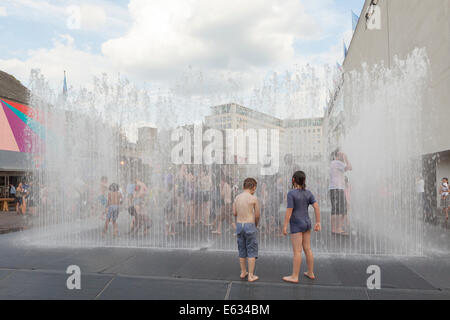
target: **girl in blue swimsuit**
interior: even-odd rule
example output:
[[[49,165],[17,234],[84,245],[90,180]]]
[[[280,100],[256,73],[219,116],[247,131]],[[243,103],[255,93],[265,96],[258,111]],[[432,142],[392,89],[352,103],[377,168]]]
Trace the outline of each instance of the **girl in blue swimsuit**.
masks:
[[[289,222],[290,227],[291,239],[293,250],[293,268],[292,275],[283,277],[284,281],[295,283],[299,283],[299,275],[301,263],[301,259],[302,249],[305,253],[308,269],[309,270],[303,274],[310,279],[315,279],[313,270],[314,264],[312,252],[310,244],[311,226],[311,221],[308,214],[308,209],[309,205],[313,206],[315,213],[315,222],[314,231],[321,231],[320,218],[320,210],[318,204],[313,195],[310,191],[306,189],[306,174],[302,171],[296,171],[292,178],[292,188],[287,195],[287,207],[283,230],[283,234],[287,236],[287,227]]]

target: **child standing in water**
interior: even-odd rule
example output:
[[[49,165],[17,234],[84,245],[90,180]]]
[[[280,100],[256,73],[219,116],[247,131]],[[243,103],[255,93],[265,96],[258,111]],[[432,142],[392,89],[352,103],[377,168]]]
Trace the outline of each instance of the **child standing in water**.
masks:
[[[313,206],[315,213],[315,222],[314,231],[321,231],[320,218],[320,210],[318,204],[310,190],[306,190],[306,174],[302,171],[296,171],[292,178],[292,185],[293,189],[288,192],[287,197],[287,206],[285,219],[283,229],[283,234],[287,236],[287,225],[290,224],[291,241],[293,248],[293,270],[291,275],[283,277],[284,282],[298,283],[300,270],[302,249],[305,253],[308,269],[304,274],[307,278],[315,279],[313,270],[314,266],[312,251],[310,246],[311,226],[311,221],[308,214],[308,209],[309,205]]]
[[[116,221],[118,217],[119,213],[119,206],[122,200],[122,195],[119,190],[119,186],[115,183],[112,183],[109,187],[109,191],[107,197],[107,214],[103,234],[107,233],[108,226],[110,221],[112,221],[113,227],[113,236],[117,236],[118,231],[118,227]]]
[[[257,230],[257,226],[260,218],[260,208],[258,199],[254,194],[256,190],[257,183],[255,179],[251,178],[246,178],[243,185],[244,191],[236,197],[232,208],[233,214],[236,218],[236,230],[239,256],[241,271],[240,278],[245,279],[248,275],[248,281],[251,282],[258,280],[258,276],[254,275],[255,265],[256,259],[258,255]],[[248,263],[248,273],[247,270],[247,261]]]

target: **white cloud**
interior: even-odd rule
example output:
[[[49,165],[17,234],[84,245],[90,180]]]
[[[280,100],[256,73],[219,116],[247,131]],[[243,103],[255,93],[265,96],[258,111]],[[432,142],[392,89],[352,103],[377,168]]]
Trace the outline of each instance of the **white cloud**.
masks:
[[[190,64],[208,70],[235,70],[248,71],[254,68],[269,67],[278,63],[291,60],[294,56],[293,41],[298,38],[307,39],[320,36],[321,29],[314,19],[306,13],[300,1],[296,0],[250,0],[246,1],[234,0],[224,1],[192,0],[188,2],[160,0],[151,1],[139,0],[130,0],[129,10],[134,23],[125,35],[105,42],[102,47],[102,51],[118,68],[128,70],[145,78],[159,78],[170,77]]]
[[[6,17],[7,15],[7,11],[5,7],[0,7],[0,17]]]
[[[122,36],[110,39],[102,44],[102,54],[92,54],[87,43],[79,42],[77,47],[72,37],[65,35],[56,40],[51,48],[41,48],[29,52],[25,60],[11,59],[0,60],[0,68],[11,73],[26,83],[31,68],[39,68],[50,82],[59,86],[62,81],[63,69],[67,71],[69,84],[76,86],[90,84],[93,76],[106,72],[112,76],[119,72],[133,81],[150,83],[150,87],[166,89],[170,85],[178,94],[185,95],[236,92],[260,84],[264,75],[274,71],[290,70],[295,65],[328,63],[334,65],[335,61],[342,61],[342,39],[336,39],[330,49],[314,55],[306,55],[295,51],[293,44],[296,39],[316,41],[330,35],[330,29],[341,25],[348,20],[333,12],[329,0],[322,0],[316,3],[294,0],[238,0],[220,1],[198,0],[179,1],[175,0],[130,0],[128,11],[116,5],[109,5],[103,0],[94,0],[91,5],[84,1],[79,3],[81,21],[80,28],[97,32],[108,32],[111,25],[120,25],[124,31],[122,16],[130,16],[132,22]],[[24,19],[42,19],[66,25],[67,7],[71,2],[60,2],[21,0],[5,0],[8,5],[8,14],[21,14]],[[349,44],[349,31],[342,34]]]
[[[95,55],[89,52],[83,51],[76,47],[73,38],[69,35],[61,35],[58,39],[54,41],[53,47],[49,49],[45,48],[30,51],[27,58],[23,60],[15,59],[10,59],[0,60],[0,69],[13,75],[25,84],[27,84],[31,69],[38,68],[53,85],[58,84],[62,85],[63,75],[63,70],[67,71],[69,84],[76,86],[83,85],[87,86],[92,83],[92,76],[107,72],[111,73],[112,70],[107,61],[101,56]]]
[[[88,30],[95,30],[104,27],[107,21],[107,17],[105,12],[102,7],[97,6],[93,5],[80,5],[81,23],[81,28]]]
[[[9,15],[19,17],[27,21],[43,22],[58,27],[72,29],[69,24],[73,24],[74,14],[74,7],[78,13],[78,23],[81,30],[88,32],[97,32],[102,34],[116,30],[123,30],[126,26],[126,22],[128,19],[128,11],[124,8],[105,0],[83,1],[72,2],[74,1],[56,2],[42,0],[38,1],[32,0],[3,0],[8,11]]]

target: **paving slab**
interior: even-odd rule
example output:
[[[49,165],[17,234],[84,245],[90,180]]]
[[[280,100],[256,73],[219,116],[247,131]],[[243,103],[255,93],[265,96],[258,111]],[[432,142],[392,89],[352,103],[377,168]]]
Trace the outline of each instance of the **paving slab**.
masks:
[[[146,299],[153,300],[223,300],[227,294],[228,282],[224,281],[204,280],[173,279],[130,277],[119,276],[114,279],[100,295],[99,299],[109,300],[113,299],[136,300],[144,300]]]
[[[367,279],[369,275],[367,272],[367,268],[372,265],[380,266],[381,278],[381,288],[402,289],[412,289],[433,290],[438,289],[416,273],[394,258],[390,257],[370,257],[358,256],[356,257],[334,258],[332,261],[333,267],[343,286],[354,287],[367,287]]]
[[[315,281],[302,277],[298,286],[281,282],[281,277],[290,273],[292,266],[292,256],[288,254],[261,254],[257,261],[256,274],[260,275],[260,281],[252,284],[239,280],[239,261],[236,251],[195,250],[106,247],[91,248],[59,247],[53,248],[24,245],[21,237],[11,238],[10,234],[0,235],[0,299],[195,299],[308,299],[420,299],[449,299],[450,277],[450,257],[446,255],[421,257],[359,256],[351,255],[315,254]],[[82,273],[82,292],[67,290],[65,284],[68,276],[65,272],[68,265],[79,265]],[[378,265],[381,270],[381,290],[368,290],[366,282],[369,275],[366,272],[368,265]],[[302,272],[306,270],[306,262],[303,255]]]
[[[233,282],[231,287],[230,296],[230,300],[314,300],[319,299],[324,300],[333,299],[352,300],[350,299],[365,300],[369,299],[364,288],[360,288],[331,287],[312,285],[286,284],[280,284],[257,282],[253,283],[243,282]]]
[[[450,300],[450,291],[430,290],[385,290],[382,289],[378,290],[366,290],[370,300]]]
[[[62,273],[49,272],[27,271],[15,271],[6,278],[0,280],[0,299],[6,300],[11,299],[25,299],[29,300],[40,299],[50,300],[57,299],[94,299],[112,278],[112,276],[102,275],[83,275],[81,278],[81,290],[71,290],[67,289],[66,281],[69,275]]]
[[[72,265],[78,265],[83,272],[93,273],[100,272],[107,273],[105,271],[118,265],[132,258],[136,253],[134,249],[118,248],[84,248],[80,249],[66,248],[60,259],[54,260],[48,263],[44,263],[38,266],[36,269],[54,270],[66,270],[67,266]]]
[[[27,227],[28,223],[27,218],[21,215],[18,215],[15,211],[3,212],[5,211],[0,211],[0,234],[2,234],[19,231],[24,229]]]
[[[6,270],[0,269],[0,282],[3,279],[7,277],[15,271],[13,270]]]
[[[194,252],[190,250],[156,250],[140,249],[134,252],[136,253],[131,258],[104,270],[103,273],[114,273],[126,275],[158,276],[163,277],[170,277],[175,276],[177,272],[190,258]]]
[[[48,268],[61,259],[72,256],[75,252],[75,250],[68,250],[64,248],[54,248],[50,249],[42,248],[33,248],[17,246],[18,247],[6,247],[2,246],[0,249],[1,260],[0,258],[0,268],[23,269],[31,269]]]
[[[423,279],[438,289],[450,289],[450,257],[445,258],[439,257],[433,256],[435,257],[428,257],[406,258],[398,259],[403,265],[414,272]]]

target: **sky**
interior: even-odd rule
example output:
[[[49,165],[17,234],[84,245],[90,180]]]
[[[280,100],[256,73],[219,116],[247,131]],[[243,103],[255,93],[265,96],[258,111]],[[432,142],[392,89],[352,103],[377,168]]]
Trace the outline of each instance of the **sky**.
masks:
[[[343,40],[348,45],[352,37],[351,9],[359,15],[365,0],[150,0],[120,0],[116,1],[100,0],[83,1],[65,0],[0,0],[0,70],[10,73],[27,85],[31,68],[38,68],[53,87],[62,89],[63,75],[65,69],[69,87],[79,88],[92,81],[92,77],[106,73],[110,75],[119,74],[145,87],[170,87],[187,70],[195,69],[207,75],[229,74],[237,76],[249,85],[271,70],[288,69],[295,65],[309,64],[314,65],[342,63],[343,57]]]

